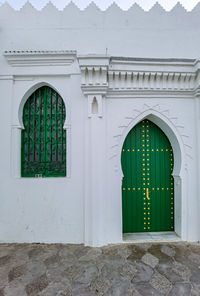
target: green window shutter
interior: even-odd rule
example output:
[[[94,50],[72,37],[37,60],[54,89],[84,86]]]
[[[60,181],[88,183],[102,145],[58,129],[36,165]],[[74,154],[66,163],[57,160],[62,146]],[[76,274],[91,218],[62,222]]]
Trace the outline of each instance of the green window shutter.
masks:
[[[24,105],[23,114],[23,118],[24,130],[22,130],[21,139],[21,173],[22,177],[62,177],[66,176],[66,132],[63,128],[66,114],[64,102],[55,90],[47,86],[43,86],[35,91],[28,99]]]

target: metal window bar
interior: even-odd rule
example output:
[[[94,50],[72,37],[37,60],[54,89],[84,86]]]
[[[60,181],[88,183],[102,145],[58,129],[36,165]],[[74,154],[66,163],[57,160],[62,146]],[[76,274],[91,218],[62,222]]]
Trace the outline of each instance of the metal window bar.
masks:
[[[23,119],[24,129],[21,136],[21,151],[22,155],[21,160],[21,173],[22,177],[62,177],[66,176],[66,132],[63,128],[66,113],[64,103],[62,99],[54,90],[47,86],[43,86],[37,90],[29,97],[24,106],[23,113]]]

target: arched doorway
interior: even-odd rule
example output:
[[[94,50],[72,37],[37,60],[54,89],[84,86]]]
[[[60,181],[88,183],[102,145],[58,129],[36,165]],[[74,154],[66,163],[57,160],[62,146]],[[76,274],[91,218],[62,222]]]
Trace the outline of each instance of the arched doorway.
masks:
[[[121,158],[123,174],[122,191],[123,233],[140,232],[169,231],[174,231],[174,180],[172,174],[174,162],[172,147],[167,137],[161,129],[156,124],[149,120],[145,119],[138,123],[128,134],[123,145]]]

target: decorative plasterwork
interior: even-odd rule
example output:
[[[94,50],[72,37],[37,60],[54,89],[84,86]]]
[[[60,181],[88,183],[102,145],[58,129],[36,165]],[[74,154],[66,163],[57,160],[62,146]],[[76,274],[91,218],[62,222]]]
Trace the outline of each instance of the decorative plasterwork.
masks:
[[[136,59],[112,58],[111,61],[108,73],[109,85],[109,95],[116,95],[117,90],[117,96],[122,95],[131,95],[131,90],[133,91],[132,95],[145,94],[149,95],[162,92],[164,94],[181,94],[184,92],[190,93],[195,89],[198,72],[195,68],[196,62],[195,60],[163,59]]]
[[[123,172],[121,166],[121,153],[124,141],[129,132],[137,123],[146,118],[155,122],[163,130],[170,141],[173,149],[174,159],[174,163],[173,174],[175,187],[174,191],[175,207],[175,231],[183,240],[187,240],[188,233],[187,230],[189,216],[184,213],[187,213],[189,195],[188,197],[189,179],[188,174],[191,169],[192,147],[191,140],[185,130],[185,126],[179,123],[179,118],[171,114],[171,108],[163,104],[153,104],[151,99],[149,103],[140,104],[140,107],[131,109],[127,115],[121,118],[121,122],[116,129],[116,133],[113,133],[112,142],[110,148],[110,161],[112,165],[112,168],[115,173],[118,182],[123,180]],[[122,211],[121,206],[120,209]]]
[[[81,71],[81,87],[85,95],[92,94],[98,94],[105,95],[107,91],[108,85],[108,78],[107,76],[110,57],[106,55],[88,55],[86,56],[79,56],[78,59]]]
[[[130,111],[129,115],[126,116],[118,127],[118,131],[113,137],[113,143],[111,147],[110,154],[110,159],[115,159],[115,157],[117,161],[117,157],[120,153],[121,156],[121,151],[119,151],[122,147],[119,146],[123,142],[122,139],[124,132],[131,124],[133,122],[138,121],[136,120],[140,118],[142,119],[149,116],[150,115],[154,114],[157,118],[164,119],[168,122],[175,128],[176,132],[176,136],[181,139],[182,144],[184,148],[185,154],[188,158],[192,159],[192,146],[190,142],[190,139],[188,135],[185,131],[184,125],[180,123],[177,117],[177,116],[171,114],[170,110],[161,104],[151,105],[145,103],[142,107],[141,109],[134,109]],[[120,169],[119,164],[116,160],[115,167],[116,172]],[[187,163],[185,163],[185,166],[187,166]]]
[[[141,89],[146,90],[144,89],[155,90],[191,90],[194,88],[194,84],[196,79],[196,74],[194,73],[167,72],[161,71],[148,71],[150,72],[144,71],[109,71],[109,91],[117,88],[122,90],[125,89]]]
[[[85,56],[79,56],[78,59],[80,67],[81,73],[81,87],[84,94],[88,100],[88,117],[90,118],[94,116],[103,117],[103,100],[107,92],[108,86],[108,69],[110,58],[106,55],[89,55]],[[92,113],[92,106],[95,101],[97,105],[97,113]]]
[[[62,66],[69,65],[73,63],[76,57],[76,51],[69,51],[65,50],[67,51],[6,51],[5,50],[4,55],[8,62],[11,66],[19,67],[30,66]]]
[[[195,97],[200,97],[200,84],[199,87],[196,88],[194,92]]]
[[[157,95],[187,97],[194,96],[199,94],[198,88],[199,84],[199,72],[200,66],[198,60],[190,59],[169,59],[127,58],[103,56],[83,56],[78,58],[81,70],[81,86],[84,94],[102,94],[114,98],[121,97],[148,96]]]

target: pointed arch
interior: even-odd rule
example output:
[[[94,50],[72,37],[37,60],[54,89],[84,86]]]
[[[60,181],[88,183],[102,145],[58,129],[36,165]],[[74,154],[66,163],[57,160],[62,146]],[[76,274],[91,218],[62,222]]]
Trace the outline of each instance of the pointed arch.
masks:
[[[92,103],[92,114],[98,114],[98,103],[96,97],[94,97]]]
[[[66,176],[66,130],[64,130],[64,123],[66,116],[65,106],[62,97],[53,89],[50,86],[44,85],[38,88],[28,97],[23,106],[23,113],[22,120],[23,128],[21,132],[21,177],[34,177],[38,176],[45,177],[62,177]]]
[[[54,90],[62,99],[65,106],[66,112],[68,113],[69,106],[67,106],[66,101],[65,101],[63,96],[60,92],[55,86],[48,82],[42,81],[32,85],[24,94],[20,102],[18,109],[18,121],[22,129],[24,128],[22,118],[23,111],[24,105],[29,97],[38,89],[43,86],[47,86]],[[68,116],[66,116],[64,124],[64,128],[66,128],[68,119]]]
[[[133,110],[130,116],[127,116],[124,121],[119,127],[120,131],[118,135],[114,136],[115,141],[118,143],[112,146],[112,152],[116,153],[112,155],[111,159],[113,159],[114,170],[117,172],[118,179],[121,185],[122,184],[123,174],[121,164],[121,153],[124,142],[130,130],[140,122],[144,119],[149,119],[154,123],[165,133],[169,140],[173,150],[174,156],[174,165],[173,174],[175,187],[174,192],[175,214],[175,231],[183,240],[187,238],[187,222],[188,218],[183,214],[186,212],[188,196],[188,181],[189,183],[187,172],[188,163],[187,162],[186,146],[179,131],[177,127],[178,125],[174,124],[169,115],[167,110],[161,113],[159,105],[157,108],[147,106],[142,111],[138,110]],[[120,195],[122,199],[121,186],[120,184]],[[120,223],[122,228],[122,214],[121,216]],[[122,207],[120,201],[121,213],[122,213]]]
[[[119,147],[119,151],[118,156],[122,154],[121,153],[124,141],[126,137],[132,128],[138,124],[141,120],[148,119],[157,125],[166,135],[171,143],[174,154],[174,158],[175,158],[173,174],[175,176],[180,176],[185,165],[186,160],[185,157],[185,152],[184,145],[180,136],[177,130],[170,120],[165,116],[161,113],[155,110],[149,109],[143,112],[142,112],[137,116],[130,121],[127,127],[125,127],[122,133],[118,147]],[[121,160],[119,156],[118,158],[118,162],[120,169],[121,176],[123,176],[123,173],[121,167]]]

